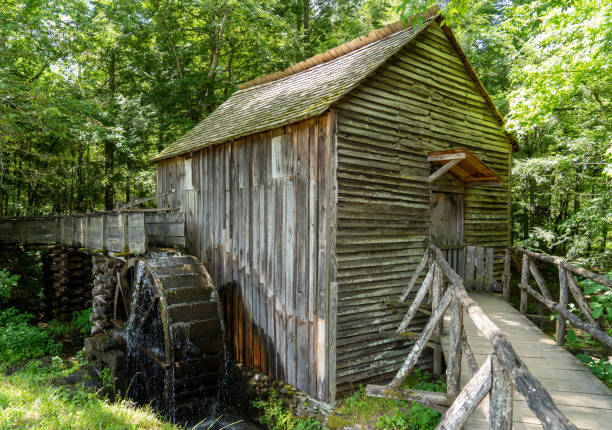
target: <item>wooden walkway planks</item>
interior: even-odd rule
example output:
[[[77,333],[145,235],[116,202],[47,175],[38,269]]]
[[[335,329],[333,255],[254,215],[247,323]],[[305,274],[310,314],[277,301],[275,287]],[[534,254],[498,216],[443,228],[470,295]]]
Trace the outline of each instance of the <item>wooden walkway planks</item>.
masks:
[[[539,379],[562,412],[580,429],[603,429],[612,427],[612,392],[600,381],[577,359],[562,347],[557,346],[553,340],[506,302],[494,295],[471,293],[471,297],[477,302],[491,319],[508,337],[513,346],[535,377]],[[476,328],[468,316],[464,315],[465,332],[477,360],[480,366],[492,351],[492,345]],[[515,391],[513,423],[515,429],[542,429],[539,421],[527,406],[523,397]],[[482,411],[478,408],[466,425],[466,429],[488,429],[488,424]],[[449,313],[446,313],[442,341],[444,351],[448,351],[448,343]],[[463,359],[462,366],[462,387],[469,378],[469,372]]]

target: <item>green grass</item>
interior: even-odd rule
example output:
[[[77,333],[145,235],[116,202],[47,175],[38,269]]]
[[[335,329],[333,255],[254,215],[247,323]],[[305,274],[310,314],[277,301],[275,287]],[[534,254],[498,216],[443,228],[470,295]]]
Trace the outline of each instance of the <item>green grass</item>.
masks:
[[[53,385],[53,380],[65,377],[81,368],[81,364],[75,361],[64,363],[59,357],[53,359],[48,367],[42,367],[40,361],[31,361],[23,369],[8,375],[5,369],[0,369],[0,429],[38,429],[42,430],[87,429],[178,429],[178,427],[164,421],[148,407],[137,407],[128,401],[122,400],[112,402],[95,391],[87,390],[81,385],[65,387]]]

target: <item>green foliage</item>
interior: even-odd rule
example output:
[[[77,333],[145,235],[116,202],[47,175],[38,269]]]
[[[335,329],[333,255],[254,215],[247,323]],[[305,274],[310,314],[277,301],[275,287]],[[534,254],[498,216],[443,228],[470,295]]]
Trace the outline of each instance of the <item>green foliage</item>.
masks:
[[[601,358],[597,360],[590,356],[585,354],[577,354],[576,357],[582,361],[600,380],[610,387],[612,387],[612,363],[608,360],[604,358]]]
[[[32,315],[19,313],[15,308],[11,308],[4,310],[0,310],[0,362],[7,364],[11,364],[42,356],[58,354],[61,350],[61,344],[55,341],[51,333],[47,329],[31,325],[29,322],[33,317]]]
[[[591,308],[593,317],[597,319],[604,317],[610,327],[612,323],[612,290],[602,285],[587,279],[583,279],[585,280],[579,281],[579,285],[583,288],[584,294],[589,297],[589,304]],[[612,279],[612,272],[608,272],[606,276]]]
[[[66,322],[55,320],[51,320],[48,325],[49,331],[55,336],[74,334],[86,335],[90,333],[93,324],[90,319],[92,308],[72,312],[72,320]]]
[[[267,399],[254,401],[253,406],[263,412],[258,421],[269,430],[323,430],[323,425],[312,417],[304,418],[296,417],[284,404],[282,399],[274,389],[270,391]]]
[[[20,276],[16,274],[11,274],[8,270],[4,269],[0,271],[0,302],[6,302],[11,296],[13,290],[17,287]]]

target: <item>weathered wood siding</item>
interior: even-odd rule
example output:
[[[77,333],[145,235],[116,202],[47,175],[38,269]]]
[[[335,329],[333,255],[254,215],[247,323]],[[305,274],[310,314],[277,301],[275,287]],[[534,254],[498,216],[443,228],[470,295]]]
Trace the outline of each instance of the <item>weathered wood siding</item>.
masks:
[[[320,399],[328,400],[334,397],[333,371],[334,367],[335,268],[336,172],[335,114],[331,112],[320,117],[202,150],[187,157],[178,157],[158,162],[158,191],[162,193],[175,189],[176,193],[160,198],[159,207],[179,207],[186,212],[187,251],[201,258],[216,284],[226,291],[226,324],[231,335],[228,341],[237,360],[280,379]]]
[[[427,152],[462,146],[470,150],[507,182],[501,188],[466,187],[464,191],[464,243],[502,248],[508,245],[508,176],[511,147],[463,64],[437,23],[429,28],[366,81],[336,105],[338,118],[338,228],[336,249],[338,264],[337,363],[336,374],[339,393],[364,382],[396,370],[409,352],[410,345],[392,337],[404,315],[391,312],[384,302],[398,298],[423,254],[430,235],[430,187],[426,178],[433,172],[426,158]],[[496,264],[496,273],[500,279],[503,263]],[[421,364],[428,365],[430,358],[425,356]]]

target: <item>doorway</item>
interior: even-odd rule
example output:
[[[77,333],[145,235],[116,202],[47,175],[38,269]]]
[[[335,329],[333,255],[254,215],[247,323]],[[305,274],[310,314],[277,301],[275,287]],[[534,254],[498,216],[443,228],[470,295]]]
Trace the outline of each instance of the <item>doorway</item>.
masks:
[[[464,259],[463,230],[463,193],[437,192],[432,192],[431,197],[431,237],[432,243],[441,249],[446,259],[453,269],[461,276],[463,276]]]

